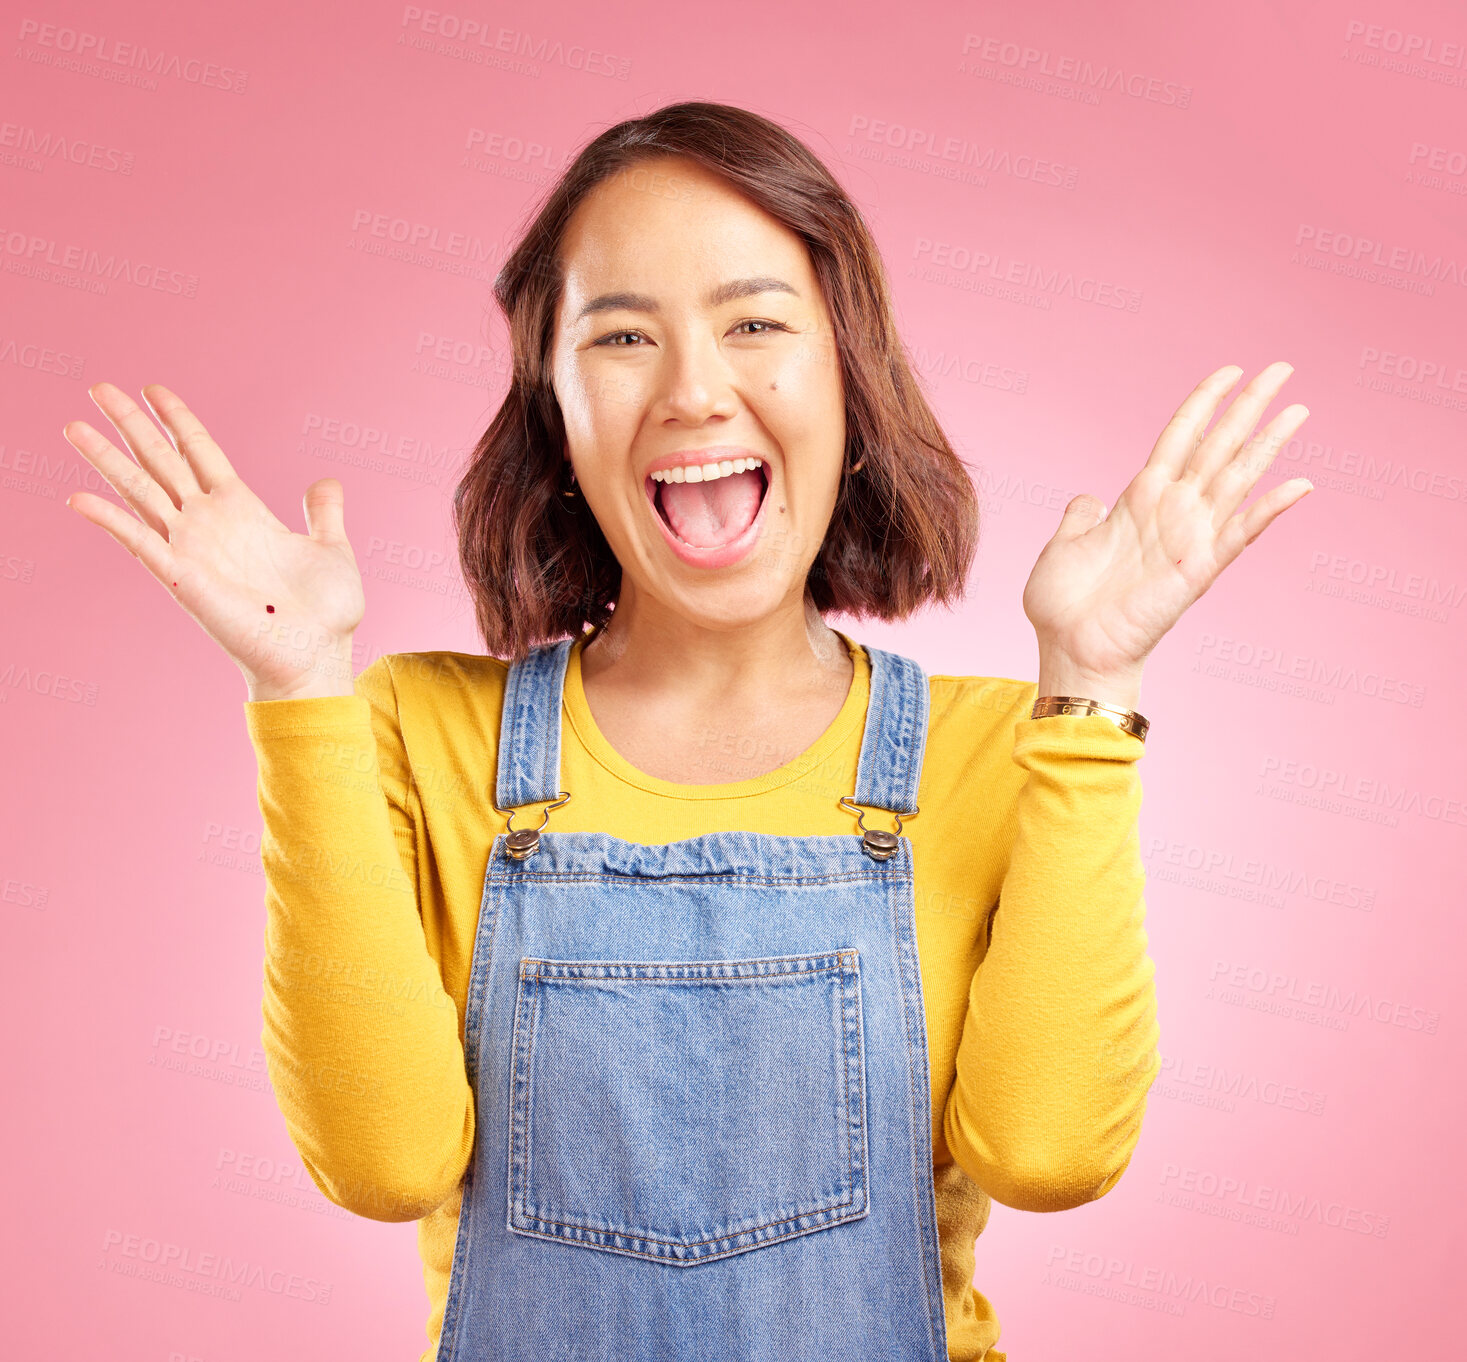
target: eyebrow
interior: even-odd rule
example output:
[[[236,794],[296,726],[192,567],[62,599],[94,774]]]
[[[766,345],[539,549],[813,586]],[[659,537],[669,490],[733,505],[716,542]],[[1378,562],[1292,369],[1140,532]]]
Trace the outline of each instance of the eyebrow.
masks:
[[[754,277],[727,281],[713,289],[704,300],[707,307],[715,307],[740,298],[768,292],[784,292],[799,298],[799,292],[785,281],[772,277]],[[656,299],[648,295],[624,291],[599,295],[590,300],[581,310],[575,320],[579,321],[594,313],[619,310],[639,311],[654,314],[660,312],[660,305]]]

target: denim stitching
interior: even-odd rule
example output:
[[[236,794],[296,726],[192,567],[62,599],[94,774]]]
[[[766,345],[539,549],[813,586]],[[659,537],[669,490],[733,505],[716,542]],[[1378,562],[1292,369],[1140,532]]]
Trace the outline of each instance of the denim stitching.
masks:
[[[793,1232],[767,1236],[758,1243],[746,1245],[742,1250],[732,1250],[735,1241],[775,1226],[788,1224],[803,1218],[819,1217],[821,1222],[797,1233],[807,1233],[845,1223],[863,1217],[854,1214],[836,1215],[839,1209],[853,1204],[850,1196],[844,1200],[830,1203],[813,1211],[800,1213],[729,1234],[684,1245],[677,1241],[615,1230],[600,1230],[568,1222],[553,1221],[537,1215],[528,1216],[534,1224],[581,1231],[584,1236],[592,1236],[596,1246],[610,1251],[666,1259],[671,1254],[655,1255],[640,1254],[613,1245],[596,1242],[594,1236],[628,1239],[638,1243],[665,1244],[672,1250],[681,1247],[694,1248],[706,1244],[729,1244],[731,1251],[743,1251],[799,1236]],[[573,1235],[549,1234],[541,1237],[587,1242],[583,1238]]]
[[[541,883],[599,883],[610,884],[625,881],[662,884],[754,884],[774,886],[788,885],[797,886],[837,884],[869,881],[880,882],[890,877],[888,873],[857,871],[843,874],[766,876],[727,874],[648,875],[631,872],[622,873],[559,871],[536,872],[507,869],[491,873],[494,883],[511,884],[520,879]]]
[[[469,988],[466,995],[465,1044],[466,1075],[471,1091],[470,1102],[477,1102],[478,1051],[481,1028],[482,1004],[499,916],[490,883],[486,880],[475,937],[474,955],[471,962]],[[450,1269],[450,1285],[445,1301],[445,1313],[440,1329],[440,1352],[446,1340],[448,1346],[445,1362],[452,1358],[457,1348],[457,1334],[461,1313],[463,1279],[471,1249],[472,1216],[468,1213],[475,1177],[480,1115],[475,1109],[475,1146],[460,1184],[460,1217]]]
[[[844,1119],[841,1123],[846,1145],[848,1188],[847,1203],[855,1200],[854,1140],[850,1128],[850,1074],[851,1060],[849,1052],[848,1018],[849,985],[847,972],[843,970],[840,994],[841,1012],[841,1050],[843,1059],[842,1074],[843,1111]]]
[[[561,758],[560,745],[563,722],[562,717],[565,674],[572,640],[567,638],[546,651],[543,664],[549,674],[550,714],[540,716],[543,729],[543,763],[539,774],[540,786],[539,797],[552,801],[558,796]]]
[[[895,885],[891,898],[894,943],[898,958],[896,962],[898,976],[901,981],[903,1023],[908,1052],[907,1078],[914,1121],[924,1105],[915,1086],[917,1063],[913,1045],[912,1030],[914,1023],[910,981],[905,967],[909,952],[905,948],[905,890],[911,887],[911,880],[907,879],[904,884]],[[914,1132],[912,1146],[914,1181],[914,1197],[919,1203],[916,1208],[919,1222],[925,1228],[927,1206],[923,1191],[923,1162],[920,1157],[922,1148],[929,1144],[931,1138],[929,1109],[929,1129]],[[922,1256],[922,1275],[928,1299],[928,1325],[930,1334],[934,1305],[931,1265],[927,1249],[928,1235],[924,1233],[920,1236]],[[926,1091],[930,1094],[930,1077],[924,1064],[922,1068],[928,1084]],[[913,969],[919,988],[921,971]],[[912,940],[912,955],[915,955],[915,940]]]
[[[921,1067],[927,1082],[927,1104],[921,1100],[915,1088],[917,1062],[914,1048],[911,983],[906,967],[910,956],[915,964],[915,939],[908,939],[905,906],[912,891],[912,877],[910,871],[910,843],[901,848],[902,875],[893,879],[891,895],[894,945],[897,951],[897,973],[901,981],[903,1022],[908,1052],[907,1076],[913,1121],[930,1101],[930,1076],[924,1063]],[[924,1232],[919,1235],[922,1258],[922,1275],[928,1301],[927,1324],[932,1345],[937,1348],[932,1323],[934,1308],[932,1266],[928,1250],[928,1222],[930,1187],[925,1181],[919,1152],[931,1139],[929,1110],[929,1128],[913,1132],[912,1146],[914,1179],[913,1188],[919,1225]],[[910,754],[912,745],[906,731],[909,723],[915,721],[925,697],[920,695],[911,669],[905,669],[904,683],[899,692],[900,718],[898,723],[901,754]],[[920,971],[914,968],[917,986],[920,990]],[[914,767],[909,763],[906,768],[909,773]],[[930,1160],[927,1173],[930,1177]]]
[[[754,982],[796,975],[807,975],[841,970],[849,948],[800,956],[766,957],[735,961],[722,960],[702,961],[624,961],[561,960],[538,957],[526,957],[525,963],[535,963],[537,979],[547,974],[552,978],[637,978],[642,982],[680,982],[686,979],[714,979],[732,982]],[[746,965],[784,965],[781,969],[751,973],[680,974],[675,971],[734,968],[740,970]],[[636,974],[619,975],[599,973],[606,969],[628,970],[657,969],[674,971],[665,980],[644,978]],[[830,964],[808,965],[803,962],[830,960]]]
[[[538,1024],[543,1008],[538,967],[533,978],[534,989],[530,1014],[530,1030],[525,1052],[524,1099],[524,1139],[522,1147],[522,1170],[524,1193],[528,1199],[533,1179],[533,1151],[529,1133],[533,1125],[534,1089],[533,1061],[535,1042],[538,1035]],[[531,1214],[522,1202],[522,1214]]]
[[[511,1081],[510,1136],[507,1158],[510,1191],[509,1224],[511,1228],[516,1218],[523,1215],[524,1181],[517,1155],[522,1136],[523,1125],[520,1096],[525,1080],[523,1069],[523,1040],[521,1034],[521,1023],[527,1003],[524,996],[525,980],[522,972],[519,979],[511,1038]]]

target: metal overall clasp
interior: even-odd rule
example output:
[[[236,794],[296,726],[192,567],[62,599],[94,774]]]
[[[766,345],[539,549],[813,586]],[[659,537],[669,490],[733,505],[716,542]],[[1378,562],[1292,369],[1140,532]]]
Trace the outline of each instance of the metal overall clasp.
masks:
[[[865,827],[862,808],[854,803],[854,795],[841,797],[839,804],[857,814],[862,834],[863,850],[875,860],[883,861],[891,857],[896,851],[902,826],[902,815],[892,811],[897,823],[896,833],[878,829],[869,829]],[[915,817],[921,810],[915,807],[909,817]]]
[[[513,859],[522,861],[539,851],[540,832],[546,826],[549,811],[566,803],[570,797],[570,792],[558,792],[562,797],[545,807],[541,825],[536,829],[524,829],[508,832],[505,845],[506,854]],[[508,815],[508,821],[511,828],[515,809],[502,808],[490,800],[497,812]]]

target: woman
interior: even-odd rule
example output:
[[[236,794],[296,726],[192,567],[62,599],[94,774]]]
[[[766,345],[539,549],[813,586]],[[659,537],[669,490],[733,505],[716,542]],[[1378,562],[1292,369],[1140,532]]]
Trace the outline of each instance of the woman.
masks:
[[[1248,439],[1290,369],[1272,364],[1202,433],[1242,370],[1221,368],[1190,394],[1110,513],[1094,495],[1073,498],[1023,592],[1039,649],[1039,681],[939,676],[827,626],[827,612],[894,619],[960,596],[977,538],[974,490],[913,380],[893,326],[884,273],[860,214],[810,151],[774,123],[730,106],[692,102],[615,126],[589,145],[554,189],[495,284],[514,344],[514,382],[455,495],[462,561],[489,656],[443,652],[382,656],[353,680],[349,661],[364,602],[335,478],[306,491],[307,535],[292,534],[252,495],[182,400],[158,384],[143,390],[158,424],[109,383],[91,392],[144,471],[82,421],[64,432],[139,514],[82,493],[69,503],[131,550],[241,666],[260,777],[268,915],[263,1036],[277,1098],[307,1168],[328,1198],[377,1220],[417,1219],[431,1308],[426,1357],[1002,1358],[995,1313],[970,1281],[991,1197],[1026,1210],[1062,1210],[1103,1196],[1121,1177],[1138,1140],[1158,1039],[1138,840],[1141,666],[1156,643],[1250,541],[1310,487],[1297,478],[1238,508],[1306,409],[1292,405]]]

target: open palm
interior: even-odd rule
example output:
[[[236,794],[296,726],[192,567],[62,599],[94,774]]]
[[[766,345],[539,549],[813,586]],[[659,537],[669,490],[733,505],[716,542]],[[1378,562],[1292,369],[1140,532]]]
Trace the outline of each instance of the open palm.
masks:
[[[171,440],[165,437],[141,407],[113,384],[100,382],[91,389],[92,398],[120,433],[136,464],[86,422],[68,422],[62,434],[132,507],[137,519],[95,493],[75,492],[67,503],[126,547],[239,666],[252,690],[270,698],[309,693],[351,693],[350,639],[366,608],[361,577],[343,527],[343,491],[337,479],[319,479],[304,494],[308,534],[293,533],[244,482],[200,422],[178,397],[158,384],[143,393]]]
[[[1023,607],[1042,643],[1056,648],[1088,672],[1108,676],[1135,669],[1191,604],[1207,590],[1222,572],[1277,516],[1312,490],[1309,481],[1298,477],[1276,486],[1240,513],[1238,508],[1279,450],[1308,417],[1308,409],[1295,403],[1278,414],[1256,437],[1250,438],[1260,415],[1293,371],[1287,364],[1272,364],[1245,387],[1210,433],[1202,435],[1216,408],[1243,372],[1232,365],[1211,374],[1183,402],[1159,438],[1149,458],[1108,512],[1094,496],[1072,498],[1058,531],[1043,550],[1024,588]]]

